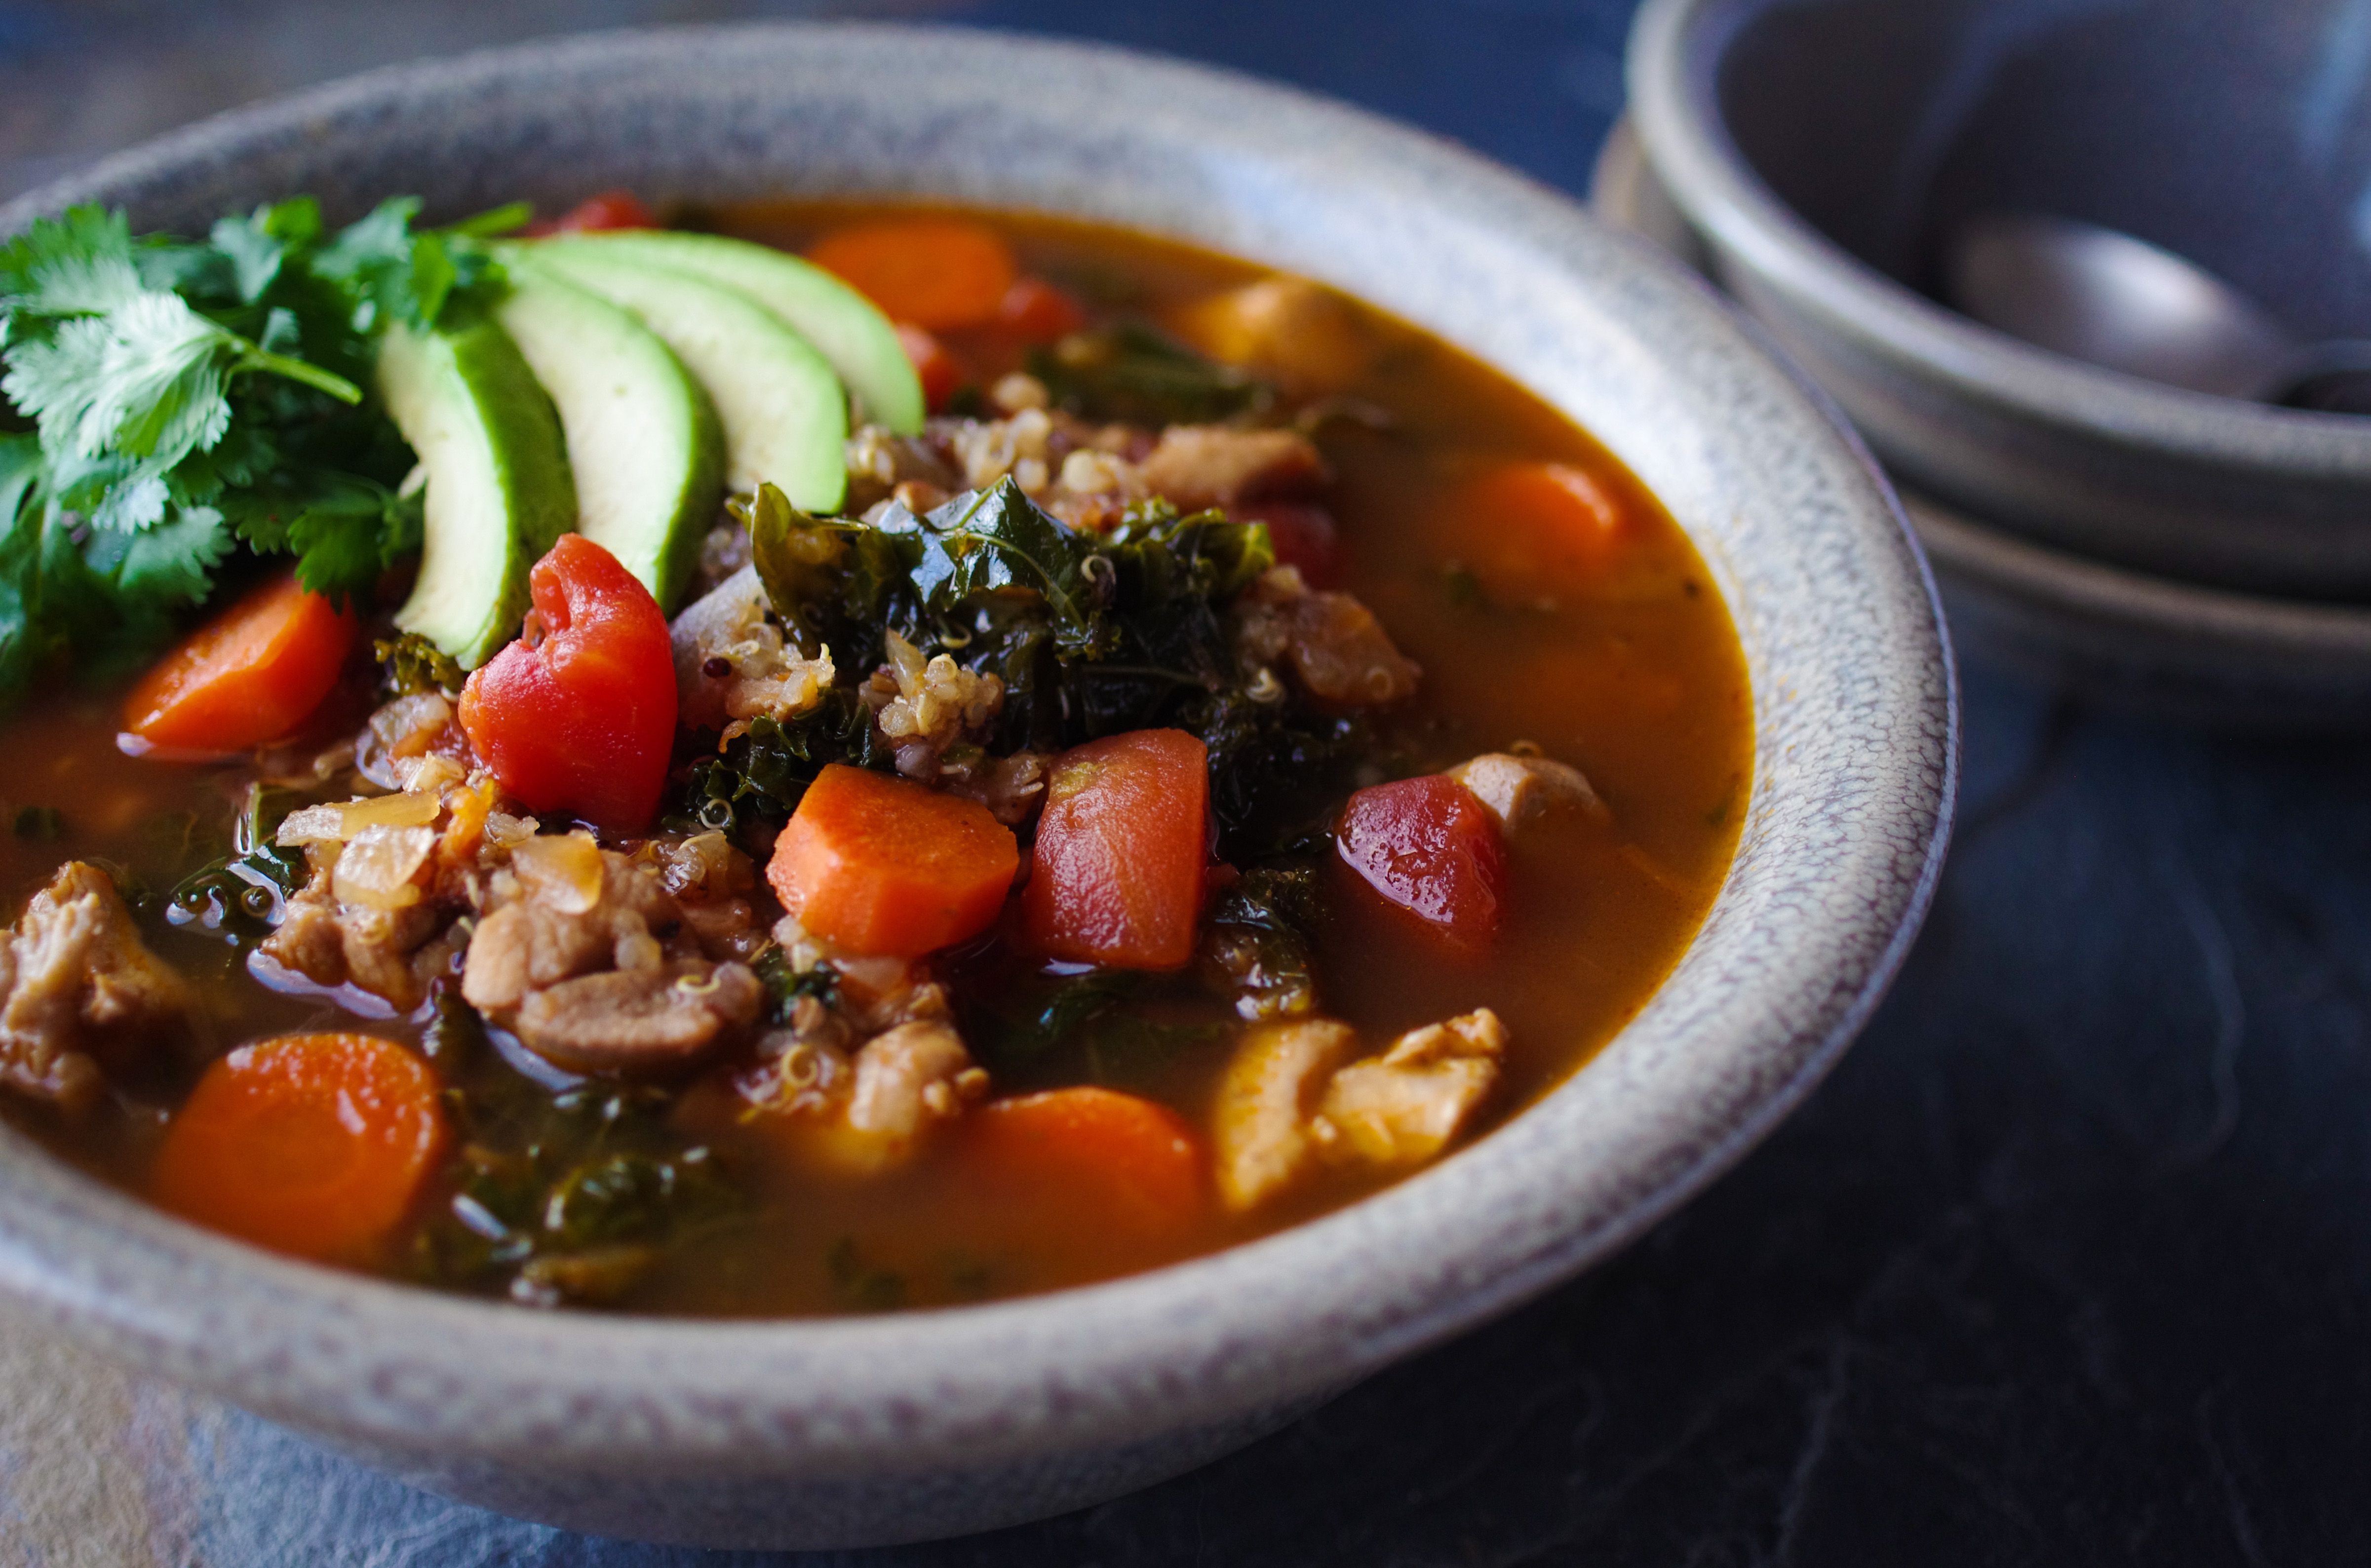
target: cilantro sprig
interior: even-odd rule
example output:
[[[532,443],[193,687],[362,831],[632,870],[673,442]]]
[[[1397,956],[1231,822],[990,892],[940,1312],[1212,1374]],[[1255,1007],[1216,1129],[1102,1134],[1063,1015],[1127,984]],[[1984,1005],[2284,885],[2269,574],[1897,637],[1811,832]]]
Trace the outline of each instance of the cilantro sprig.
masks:
[[[0,249],[0,702],[16,696],[45,663],[64,656],[102,670],[145,655],[169,631],[177,611],[205,599],[221,568],[239,552],[292,555],[306,587],[340,598],[362,593],[420,541],[421,499],[402,492],[415,457],[368,392],[376,337],[391,321],[423,329],[500,284],[499,268],[474,236],[517,225],[525,213],[511,208],[447,230],[419,229],[417,198],[393,198],[342,230],[326,231],[317,202],[301,196],[219,220],[203,240],[131,236],[123,213],[86,206],[36,224]]]

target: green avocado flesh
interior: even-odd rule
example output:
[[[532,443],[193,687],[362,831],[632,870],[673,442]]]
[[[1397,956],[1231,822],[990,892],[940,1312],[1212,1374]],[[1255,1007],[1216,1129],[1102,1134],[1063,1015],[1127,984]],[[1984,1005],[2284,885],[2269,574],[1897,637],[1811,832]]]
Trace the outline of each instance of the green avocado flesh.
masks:
[[[496,311],[496,317],[557,407],[575,486],[578,532],[604,546],[651,591],[663,608],[671,608],[696,563],[702,540],[717,516],[724,462],[724,439],[709,398],[664,342],[628,311],[520,259],[510,268],[511,289]]]
[[[437,329],[422,334],[398,324],[388,328],[378,351],[377,382],[392,419],[419,457],[425,480],[424,536],[418,579],[396,619],[402,629],[421,633],[466,668],[476,668],[512,637],[528,607],[527,570],[576,519],[575,495],[560,421],[523,355],[492,317],[453,310]]]
[[[836,511],[845,493],[846,395],[829,364],[804,338],[749,295],[697,276],[572,240],[537,242],[530,264],[629,310],[665,342],[710,395],[723,426],[726,450],[726,487],[735,492],[752,491],[762,482],[773,482],[799,507],[816,513]]]
[[[924,420],[925,403],[919,378],[889,320],[869,300],[828,271],[770,247],[721,236],[680,232],[616,231],[544,241],[540,248],[571,248],[630,258],[695,274],[742,292],[774,312],[810,341],[834,367],[865,417],[902,434],[918,433]]]

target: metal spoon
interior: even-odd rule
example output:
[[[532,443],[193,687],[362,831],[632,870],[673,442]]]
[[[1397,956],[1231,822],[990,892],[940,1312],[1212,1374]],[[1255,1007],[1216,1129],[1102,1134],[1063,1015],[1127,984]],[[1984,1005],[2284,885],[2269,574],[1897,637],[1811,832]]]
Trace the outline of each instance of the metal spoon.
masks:
[[[1944,282],[1951,303],[1972,317],[2023,340],[2073,358],[2172,386],[2221,396],[2333,411],[2371,413],[2371,341],[2349,340],[2303,343],[2251,298],[2181,257],[2126,234],[2078,221],[2041,214],[1999,213],[1975,215],[1958,226],[1946,248]]]

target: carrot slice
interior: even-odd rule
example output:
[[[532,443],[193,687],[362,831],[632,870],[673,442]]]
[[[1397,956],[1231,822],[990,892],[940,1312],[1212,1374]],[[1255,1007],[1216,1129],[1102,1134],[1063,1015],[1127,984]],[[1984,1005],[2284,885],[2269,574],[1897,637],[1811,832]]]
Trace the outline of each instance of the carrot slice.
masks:
[[[152,667],[134,688],[124,709],[124,729],[152,747],[193,752],[234,752],[286,735],[312,713],[335,686],[358,626],[352,608],[337,609],[328,599],[299,588],[292,571],[280,575],[253,591],[192,633]]]
[[[1174,1112],[1148,1099],[1083,1085],[990,1102],[967,1118],[961,1152],[965,1170],[987,1198],[1017,1218],[1055,1216],[1119,1241],[1171,1236],[1189,1228],[1206,1211],[1208,1184],[1202,1151],[1189,1126]]]
[[[1032,949],[1053,958],[1128,969],[1174,969],[1193,957],[1208,851],[1208,755],[1202,741],[1179,730],[1147,730],[1108,737],[1066,751],[1050,770],[1033,856],[1033,873],[1020,899],[1023,940]]]
[[[1468,551],[1468,564],[1493,591],[1517,595],[1587,588],[1601,581],[1635,533],[1615,496],[1584,469],[1563,464],[1524,461],[1491,468],[1465,486],[1447,513],[1460,529],[1460,548]]]
[[[274,1251],[322,1261],[366,1262],[404,1217],[447,1139],[435,1076],[424,1063],[394,1041],[365,1034],[325,1033],[275,1037],[237,1049],[213,1063],[170,1125],[151,1171],[152,1192],[161,1205],[190,1219]]]
[[[860,224],[827,234],[809,252],[810,260],[837,275],[868,297],[890,317],[934,330],[980,326],[994,320],[1018,272],[1014,257],[1006,240],[986,225],[962,218],[920,216]]]
[[[822,769],[780,836],[767,875],[784,906],[810,932],[856,954],[915,957],[976,935],[995,920],[1020,864],[1015,836],[978,803],[906,780],[836,763]]]

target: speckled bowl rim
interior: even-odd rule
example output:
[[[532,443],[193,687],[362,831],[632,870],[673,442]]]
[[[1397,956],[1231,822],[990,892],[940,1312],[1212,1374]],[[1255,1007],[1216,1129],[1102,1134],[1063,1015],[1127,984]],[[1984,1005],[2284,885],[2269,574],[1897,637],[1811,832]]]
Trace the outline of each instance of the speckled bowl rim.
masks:
[[[1756,670],[1757,772],[1740,857],[1706,924],[1672,978],[1587,1069],[1502,1130],[1377,1198],[1257,1243],[1109,1285],[989,1305],[851,1320],[727,1323],[520,1311],[281,1261],[182,1225],[0,1133],[0,1288],[99,1350],[301,1427],[382,1452],[605,1474],[883,1476],[1066,1453],[1274,1408],[1333,1389],[1520,1299],[1620,1246],[1734,1161],[1803,1098],[1862,1025],[1901,962],[1940,871],[1957,771],[1958,698],[1930,579],[1889,491],[1836,414],[1703,286],[1546,190],[1435,139],[1338,105],[1236,76],[1103,48],[936,29],[781,25],[590,36],[381,72],[200,123],[0,208],[0,231],[91,196],[205,211],[380,152],[382,141],[515,113],[516,168],[535,167],[542,135],[570,169],[561,110],[593,101],[630,126],[644,176],[723,159],[773,115],[839,116],[831,140],[746,178],[812,190],[867,182],[1131,221],[1337,281],[1501,363],[1590,420],[1696,535]],[[982,124],[1035,128],[1011,160],[945,179]],[[700,95],[700,145],[676,146],[664,124]],[[873,111],[866,90],[896,82],[897,114]],[[614,179],[623,150],[576,190]]]
[[[2256,468],[2291,478],[2371,478],[2371,423],[2357,417],[2278,408],[2174,388],[2083,363],[2030,345],[1951,311],[1853,256],[1787,205],[1757,172],[1733,138],[1718,108],[1718,63],[1744,25],[1770,8],[1771,0],[1649,0],[1635,22],[1627,59],[1630,114],[1655,169],[1696,227],[1838,332],[1949,386],[1972,399],[2108,443]]]

